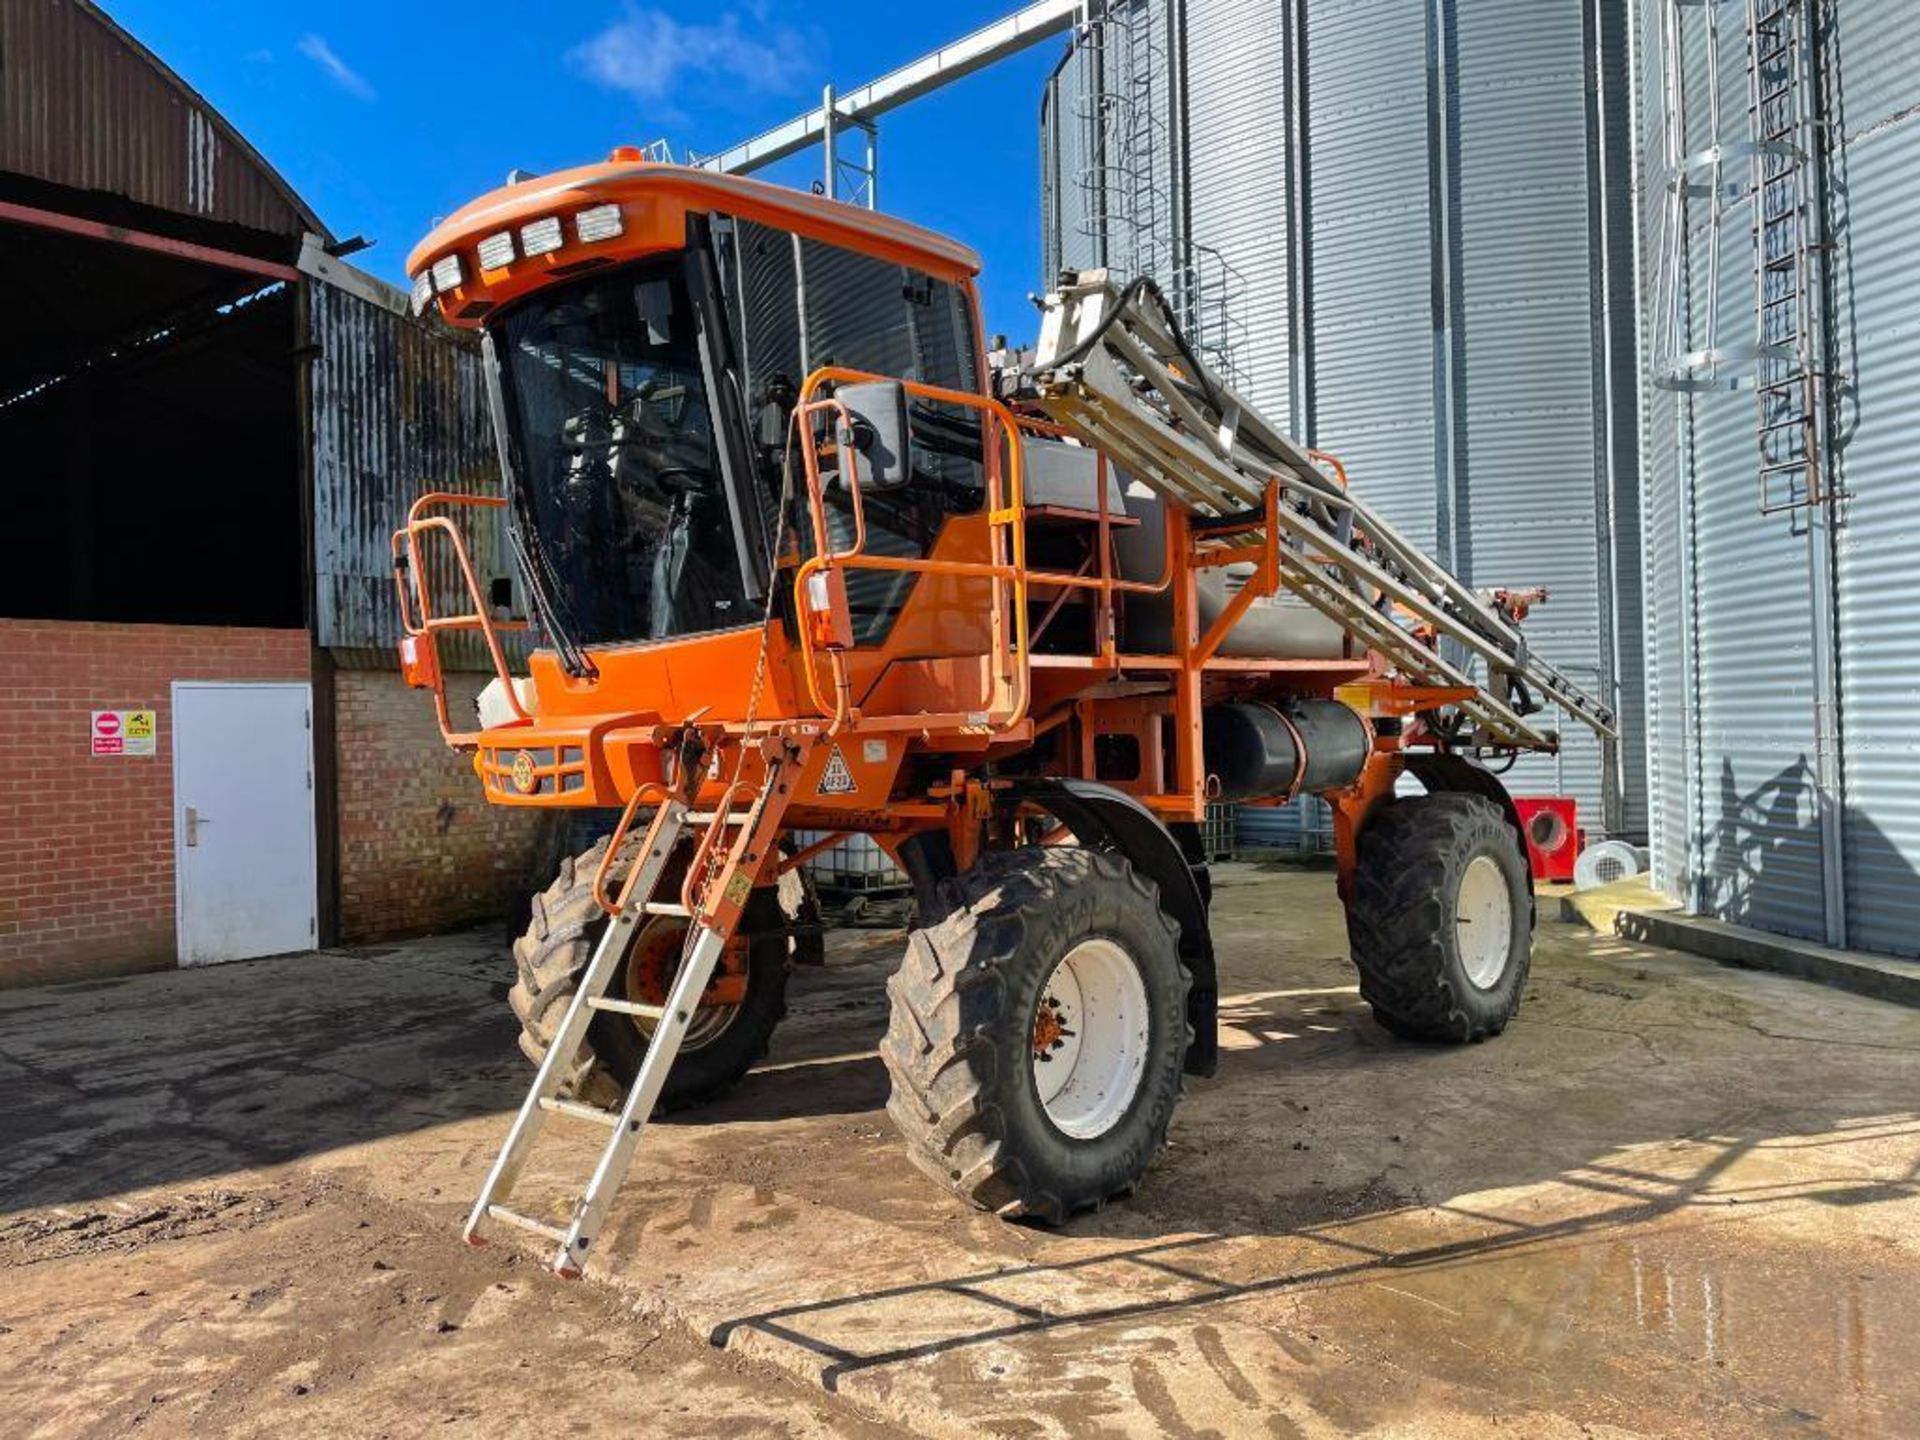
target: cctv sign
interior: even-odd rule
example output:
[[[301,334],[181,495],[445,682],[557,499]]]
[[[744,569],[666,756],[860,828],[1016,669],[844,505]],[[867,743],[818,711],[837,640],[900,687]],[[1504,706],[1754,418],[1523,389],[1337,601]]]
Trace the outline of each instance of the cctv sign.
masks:
[[[156,752],[156,716],[153,710],[107,710],[91,712],[89,728],[90,752],[92,756],[153,756]]]

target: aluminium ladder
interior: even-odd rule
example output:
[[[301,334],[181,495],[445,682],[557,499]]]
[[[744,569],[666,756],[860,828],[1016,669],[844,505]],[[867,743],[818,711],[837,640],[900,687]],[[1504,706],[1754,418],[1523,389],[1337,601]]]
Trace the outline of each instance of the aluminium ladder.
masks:
[[[1050,417],[1170,501],[1195,514],[1209,535],[1265,529],[1261,507],[1269,486],[1281,487],[1274,546],[1281,585],[1341,625],[1414,684],[1471,690],[1458,707],[1475,723],[1480,744],[1552,751],[1558,738],[1530,723],[1523,693],[1554,703],[1606,739],[1616,736],[1614,712],[1532,652],[1517,627],[1326,474],[1306,450],[1267,422],[1188,345],[1157,286],[1138,280],[1121,289],[1103,270],[1064,276],[1061,288],[1045,297],[1040,341],[1030,369],[1040,404]],[[1486,664],[1485,683],[1443,655],[1442,641],[1453,641]],[[1432,645],[1398,622],[1402,613],[1433,633]]]
[[[463,1234],[470,1244],[483,1245],[488,1221],[519,1227],[556,1243],[551,1268],[562,1277],[578,1278],[651,1116],[700,1000],[735,929],[763,859],[772,851],[791,788],[790,774],[803,766],[806,750],[789,742],[765,749],[765,775],[744,814],[733,813],[734,785],[711,813],[697,813],[690,807],[703,768],[683,755],[681,792],[661,798],[592,956],[469,1215]],[[553,1113],[603,1127],[611,1132],[565,1226],[507,1207],[516,1183],[547,1117]],[[655,1027],[621,1107],[611,1110],[560,1096],[596,1013],[609,1012],[650,1020]],[[638,927],[650,917],[686,918],[689,935],[665,1003],[657,1006],[613,997],[606,993]],[[681,904],[655,899],[662,877],[682,840],[702,827]],[[636,809],[651,795],[644,787],[631,800],[609,846],[606,864],[611,867]]]

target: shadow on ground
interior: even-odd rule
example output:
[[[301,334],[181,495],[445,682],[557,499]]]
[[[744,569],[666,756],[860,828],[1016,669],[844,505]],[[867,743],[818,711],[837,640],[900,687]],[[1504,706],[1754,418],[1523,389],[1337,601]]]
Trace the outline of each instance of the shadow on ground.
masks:
[[[1326,875],[1227,868],[1215,904],[1224,996],[1221,1073],[1190,1084],[1167,1150],[1134,1195],[1049,1232],[967,1212],[905,1164],[885,1119],[886,1077],[871,1052],[884,1027],[888,937],[842,937],[829,970],[801,973],[769,1063],[721,1101],[649,1133],[595,1272],[725,1344],[744,1347],[935,1434],[1004,1430],[1022,1412],[1053,1433],[1264,1433],[1271,1415],[1296,1415],[1301,1432],[1387,1422],[1439,1406],[1470,1415],[1511,1407],[1641,1428],[1749,1433],[1817,1416],[1863,1433],[1920,1405],[1920,1114],[1920,1014],[1549,925],[1541,929],[1528,999],[1506,1036],[1478,1047],[1432,1048],[1397,1042],[1374,1025],[1352,986]],[[529,1078],[503,1001],[504,939],[479,933],[400,946],[0,995],[0,1202],[8,1211],[77,1201],[365,1146],[362,1183],[385,1196],[449,1210],[468,1195]],[[532,1181],[559,1196],[593,1151],[568,1139]]]

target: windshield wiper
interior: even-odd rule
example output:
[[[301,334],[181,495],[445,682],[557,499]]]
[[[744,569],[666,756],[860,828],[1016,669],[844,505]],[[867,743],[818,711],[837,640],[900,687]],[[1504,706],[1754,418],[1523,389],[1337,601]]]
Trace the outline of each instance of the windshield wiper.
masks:
[[[536,525],[532,499],[524,479],[523,468],[514,462],[501,368],[491,331],[482,336],[482,359],[502,476],[510,501],[508,537],[542,627],[567,673],[575,679],[593,679],[599,672],[561,621],[563,606],[559,600],[556,578]]]
[[[596,678],[598,670],[561,621],[563,605],[558,596],[557,579],[533,517],[530,496],[514,471],[507,476],[513,500],[508,533],[519,566],[526,577],[531,598],[540,615],[541,625],[567,673],[578,680]]]

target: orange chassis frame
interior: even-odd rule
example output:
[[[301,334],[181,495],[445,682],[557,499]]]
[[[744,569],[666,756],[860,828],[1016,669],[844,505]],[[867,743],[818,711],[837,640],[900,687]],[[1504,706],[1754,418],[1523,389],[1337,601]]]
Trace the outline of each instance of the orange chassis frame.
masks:
[[[1201,744],[1202,707],[1227,697],[1335,696],[1370,716],[1411,717],[1472,692],[1395,683],[1368,654],[1342,659],[1238,658],[1218,653],[1237,619],[1281,586],[1277,484],[1264,495],[1265,524],[1236,536],[1197,536],[1184,509],[1167,506],[1164,566],[1156,581],[1125,580],[1114,573],[1112,531],[1129,520],[1109,514],[1106,457],[1099,457],[1098,508],[1086,512],[1028,511],[1022,495],[1021,435],[1061,435],[1059,428],[984,396],[902,381],[910,396],[980,414],[987,496],[981,512],[949,518],[926,558],[871,555],[854,449],[835,442],[849,419],[829,387],[877,376],[829,367],[807,377],[795,412],[813,553],[789,545],[776,570],[792,574],[794,635],[771,613],[763,624],[675,640],[595,649],[595,677],[569,676],[550,651],[532,652],[527,680],[513,677],[499,632],[526,625],[492,618],[451,506],[503,507],[501,496],[432,492],[417,500],[392,540],[406,682],[432,691],[446,743],[470,751],[490,803],[537,807],[620,807],[622,835],[641,808],[667,794],[676,747],[694,730],[711,762],[694,793],[700,807],[727,810],[755,780],[767,737],[804,741],[805,758],[780,827],[827,831],[826,837],[784,856],[770,848],[754,881],[764,885],[853,833],[866,833],[898,860],[900,842],[923,830],[945,829],[958,867],[969,867],[991,836],[1011,838],[1013,817],[995,797],[1011,783],[973,773],[1064,727],[1052,771],[1127,792],[1166,823],[1200,822],[1210,797]],[[1375,736],[1373,752],[1353,786],[1329,794],[1342,896],[1370,810],[1393,791],[1409,746],[1425,737],[1419,723]],[[480,632],[511,717],[480,731],[456,729],[448,714],[438,638],[454,631]],[[918,577],[884,639],[874,646],[853,646],[843,582],[851,570],[893,571]],[[1123,653],[1116,646],[1114,595],[1172,593],[1173,641],[1169,654]],[[1084,653],[1034,653],[1028,601],[1038,592],[1052,602],[1033,631],[1042,633],[1074,592],[1091,594],[1094,644]],[[1061,521],[1093,531],[1092,557],[1078,572],[1030,568],[1025,554],[1030,524]],[[837,449],[855,535],[846,550],[830,548],[821,458]],[[1197,580],[1209,567],[1252,565],[1241,591],[1203,632]],[[445,543],[470,609],[435,614],[428,544]],[[1097,775],[1095,741],[1110,734],[1134,737],[1143,763],[1132,779]],[[1344,484],[1344,470],[1333,456],[1315,456]],[[595,888],[602,905],[613,910],[602,873]],[[530,708],[519,687],[530,681],[539,702]]]

